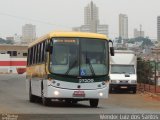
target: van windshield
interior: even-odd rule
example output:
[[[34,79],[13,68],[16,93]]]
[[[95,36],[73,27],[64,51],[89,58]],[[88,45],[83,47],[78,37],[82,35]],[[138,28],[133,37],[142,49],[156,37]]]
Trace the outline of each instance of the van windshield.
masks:
[[[135,72],[134,65],[111,65],[111,74],[135,74]]]

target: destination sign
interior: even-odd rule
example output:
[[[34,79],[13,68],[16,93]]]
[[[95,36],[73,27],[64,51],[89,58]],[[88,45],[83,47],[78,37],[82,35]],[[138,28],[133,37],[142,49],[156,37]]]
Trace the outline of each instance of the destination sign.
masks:
[[[54,40],[55,43],[76,43],[76,40],[72,39],[69,39],[65,40]]]

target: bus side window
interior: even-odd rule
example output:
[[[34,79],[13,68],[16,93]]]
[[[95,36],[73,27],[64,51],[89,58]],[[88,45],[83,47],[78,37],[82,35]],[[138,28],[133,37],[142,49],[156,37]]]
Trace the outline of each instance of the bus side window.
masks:
[[[30,50],[29,57],[29,65],[33,64],[32,63],[32,48],[30,48],[29,52]]]
[[[39,63],[39,55],[40,57],[39,49],[39,45],[41,44],[37,44],[37,63]]]
[[[33,46],[33,57],[32,64],[35,64],[35,46]]]
[[[43,46],[42,55],[42,62],[44,62],[44,58],[45,50],[45,42],[43,42]]]
[[[44,45],[42,41],[41,46],[41,55],[40,60],[42,64],[43,61],[43,47]]]
[[[31,51],[31,65],[33,65],[34,57],[34,48],[32,46]]]
[[[36,46],[36,56],[35,54],[36,58],[35,57],[36,60],[35,62],[37,65],[38,61],[38,53],[39,55],[38,50],[38,43]]]
[[[29,53],[30,49],[28,49],[28,53],[27,60],[27,67],[29,64]]]
[[[38,59],[39,57],[39,63],[41,63],[41,42],[39,45],[39,51],[38,49],[39,54]]]
[[[28,49],[28,50],[27,63],[28,67],[30,64],[30,58],[31,60],[30,56],[31,52],[30,54],[31,51],[31,48]]]
[[[46,59],[46,48],[48,44],[48,40],[45,40],[44,49],[44,57],[43,58],[45,63]]]

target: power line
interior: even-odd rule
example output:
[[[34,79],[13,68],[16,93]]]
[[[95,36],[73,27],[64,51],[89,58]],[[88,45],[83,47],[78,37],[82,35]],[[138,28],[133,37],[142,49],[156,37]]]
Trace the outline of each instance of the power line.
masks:
[[[24,20],[28,20],[36,22],[45,24],[50,25],[54,25],[55,26],[69,28],[69,29],[72,28],[64,25],[62,25],[54,24],[50,22],[43,21],[41,20],[35,19],[24,17],[13,15],[5,13],[1,13],[0,11],[0,15],[6,16],[18,19]]]

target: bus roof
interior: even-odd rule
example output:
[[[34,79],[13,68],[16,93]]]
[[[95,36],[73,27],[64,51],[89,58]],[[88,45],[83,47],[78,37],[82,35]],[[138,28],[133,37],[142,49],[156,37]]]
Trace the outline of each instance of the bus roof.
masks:
[[[96,38],[101,39],[108,40],[107,36],[102,34],[93,33],[83,32],[50,32],[50,33],[43,36],[31,43],[29,46],[30,47],[36,44],[45,40],[46,39],[48,39],[54,37],[75,37],[90,38]]]

